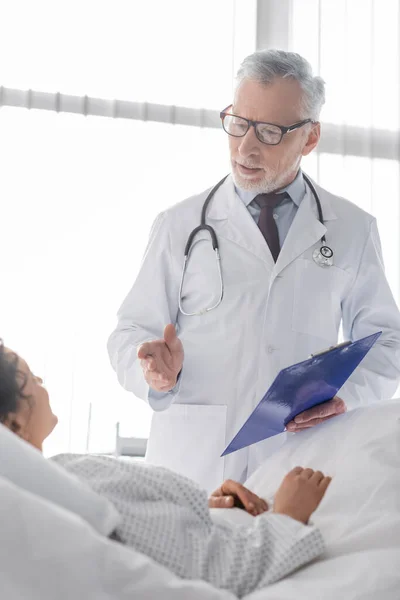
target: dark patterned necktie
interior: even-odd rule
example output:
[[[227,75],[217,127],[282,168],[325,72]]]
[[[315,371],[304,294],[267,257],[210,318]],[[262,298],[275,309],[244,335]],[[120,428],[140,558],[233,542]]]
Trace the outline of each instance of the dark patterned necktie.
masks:
[[[276,263],[280,250],[279,235],[275,219],[273,213],[274,208],[286,197],[286,193],[277,194],[275,193],[271,193],[267,194],[258,194],[253,201],[257,203],[261,210],[258,222],[258,226],[264,237],[269,247],[274,260]]]

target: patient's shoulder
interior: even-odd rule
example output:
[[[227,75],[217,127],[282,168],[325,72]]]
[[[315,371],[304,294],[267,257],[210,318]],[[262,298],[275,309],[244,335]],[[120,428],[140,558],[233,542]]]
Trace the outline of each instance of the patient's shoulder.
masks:
[[[63,453],[52,457],[50,459],[63,467],[70,472],[73,472],[79,476],[92,478],[96,476],[120,477],[126,474],[131,475],[135,473],[139,475],[143,472],[147,472],[149,466],[141,461],[131,458],[118,458],[110,455],[88,454]]]
[[[207,495],[195,482],[166,468],[152,465],[143,461],[128,457],[119,457],[91,454],[75,454],[68,453],[55,456],[51,459],[84,481],[99,493],[109,493],[127,494],[140,500],[163,501],[168,501],[179,504],[183,498],[191,503],[196,504],[200,501],[207,502]]]

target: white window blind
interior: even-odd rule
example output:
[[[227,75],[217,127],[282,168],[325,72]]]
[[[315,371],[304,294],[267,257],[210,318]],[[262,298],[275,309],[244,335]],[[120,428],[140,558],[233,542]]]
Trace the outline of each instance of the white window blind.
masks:
[[[188,107],[220,108],[221,97],[230,96],[233,69],[232,56],[236,5],[232,0],[189,2],[185,0],[149,0],[71,0],[67,1],[39,0],[30,3],[25,0],[10,0],[1,3],[0,12],[0,81],[7,87],[38,89],[42,91],[125,99],[170,104],[180,103]]]

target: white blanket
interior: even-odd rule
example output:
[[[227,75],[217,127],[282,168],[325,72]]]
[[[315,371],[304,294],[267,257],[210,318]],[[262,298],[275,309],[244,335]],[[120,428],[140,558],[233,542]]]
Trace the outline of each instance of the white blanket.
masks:
[[[0,596],[2,600],[218,600],[235,600],[229,592],[215,589],[203,582],[180,579],[148,558],[123,545],[111,541],[97,533],[89,524],[76,515],[16,486],[0,475],[0,515],[1,525],[0,548]]]
[[[94,490],[112,502],[123,518],[117,532],[125,543],[167,567],[178,576],[189,579],[202,579],[218,587],[229,590],[241,597],[253,590],[261,588],[280,579],[322,553],[323,543],[320,533],[315,527],[308,527],[285,516],[272,514],[256,518],[250,517],[250,522],[245,526],[237,526],[230,524],[215,524],[210,517],[207,494],[191,480],[165,469],[133,461],[128,462],[109,457],[65,454],[52,459],[83,480]]]
[[[252,600],[400,600],[400,402],[397,400],[355,410],[314,429],[291,436],[287,443],[264,463],[246,484],[262,497],[271,498],[285,473],[297,465],[313,467],[333,476],[333,480],[324,499],[311,519],[322,532],[327,550],[319,560],[271,587],[250,596]],[[243,522],[244,514],[236,509],[219,513],[218,518]]]

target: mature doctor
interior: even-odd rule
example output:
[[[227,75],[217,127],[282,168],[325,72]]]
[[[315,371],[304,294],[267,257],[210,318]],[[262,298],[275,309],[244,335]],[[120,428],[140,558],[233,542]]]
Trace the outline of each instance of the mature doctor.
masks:
[[[385,276],[375,218],[351,203],[315,185],[323,215],[321,224],[315,199],[300,169],[301,158],[316,148],[320,135],[319,113],[324,101],[324,81],[313,75],[309,63],[295,53],[270,50],[255,53],[246,58],[239,69],[233,104],[221,113],[224,130],[228,135],[232,172],[211,199],[205,222],[214,228],[219,244],[224,292],[220,305],[220,280],[209,232],[202,230],[193,241],[181,294],[180,287],[185,248],[190,232],[200,223],[201,210],[209,189],[176,205],[157,216],[139,274],[119,311],[117,328],[111,335],[108,346],[111,362],[123,387],[148,402],[154,411],[146,460],[172,469],[193,478],[210,491],[227,478],[244,481],[260,462],[284,441],[286,433],[221,458],[221,453],[257,405],[279,370],[337,342],[341,322],[345,339],[353,340],[383,330],[379,341],[340,392],[340,396],[302,415],[287,427],[290,432],[310,427],[363,403],[393,396],[400,378],[400,316]],[[333,251],[333,258],[319,253],[323,244]]]

